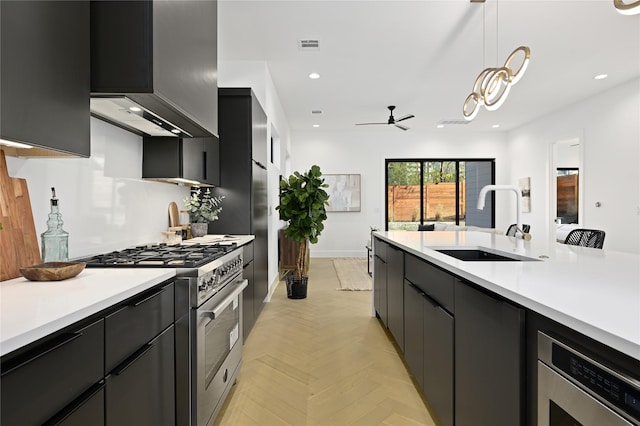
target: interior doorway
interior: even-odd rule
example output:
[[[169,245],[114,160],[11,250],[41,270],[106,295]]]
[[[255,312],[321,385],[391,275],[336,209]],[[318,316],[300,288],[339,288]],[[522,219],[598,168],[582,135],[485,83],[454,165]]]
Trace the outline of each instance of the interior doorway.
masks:
[[[556,142],[552,144],[550,166],[550,219],[558,224],[582,224],[584,211],[583,206],[583,156],[581,144],[579,138]]]

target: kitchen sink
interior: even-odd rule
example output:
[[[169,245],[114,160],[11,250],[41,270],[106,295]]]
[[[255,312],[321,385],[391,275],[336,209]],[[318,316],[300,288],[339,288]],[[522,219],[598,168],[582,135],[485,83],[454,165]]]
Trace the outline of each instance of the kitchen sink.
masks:
[[[464,261],[488,261],[492,262],[497,261],[536,261],[537,259],[528,258],[523,256],[513,255],[506,256],[480,249],[434,249],[438,252],[455,258]]]

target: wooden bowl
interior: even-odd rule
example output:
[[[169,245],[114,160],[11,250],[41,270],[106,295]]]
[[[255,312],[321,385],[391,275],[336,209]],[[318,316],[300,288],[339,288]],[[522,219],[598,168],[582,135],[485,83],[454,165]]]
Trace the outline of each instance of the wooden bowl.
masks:
[[[80,273],[85,267],[87,263],[81,262],[49,262],[19,269],[21,274],[26,278],[32,281],[59,281],[74,277]]]

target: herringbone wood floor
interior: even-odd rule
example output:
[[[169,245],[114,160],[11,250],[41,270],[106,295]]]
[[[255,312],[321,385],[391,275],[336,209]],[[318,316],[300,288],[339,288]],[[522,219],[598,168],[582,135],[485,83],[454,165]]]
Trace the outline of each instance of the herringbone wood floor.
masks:
[[[216,425],[251,426],[310,425],[314,426],[369,425],[435,425],[432,420],[403,363],[378,320],[371,316],[372,291],[335,291],[339,285],[331,259],[313,258],[311,266],[307,299],[297,300],[287,299],[284,282],[280,282],[270,303],[266,305],[245,343],[243,355],[243,364],[238,379],[216,421]]]

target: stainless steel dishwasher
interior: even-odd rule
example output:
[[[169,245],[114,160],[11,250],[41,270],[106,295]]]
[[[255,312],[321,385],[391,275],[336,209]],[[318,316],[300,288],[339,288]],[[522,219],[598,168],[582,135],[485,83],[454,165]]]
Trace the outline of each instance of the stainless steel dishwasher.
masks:
[[[538,333],[538,426],[619,426],[640,425],[640,381],[594,360],[571,347],[539,331]]]

